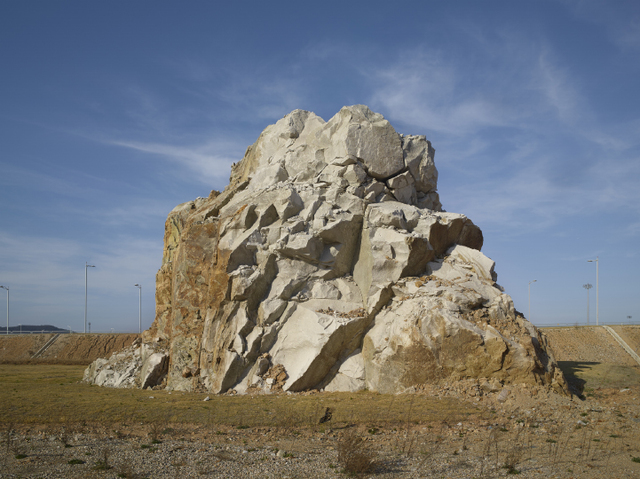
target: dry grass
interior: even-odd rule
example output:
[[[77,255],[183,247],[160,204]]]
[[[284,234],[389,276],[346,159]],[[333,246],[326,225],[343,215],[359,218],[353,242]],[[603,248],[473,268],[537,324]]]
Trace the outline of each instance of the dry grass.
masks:
[[[438,421],[445,417],[457,422],[482,414],[479,409],[454,399],[440,399],[409,395],[394,396],[367,392],[353,393],[331,393],[300,395],[223,396],[210,395],[210,401],[203,401],[207,394],[141,390],[103,388],[81,383],[84,367],[59,365],[4,365],[0,366],[0,403],[14,423],[64,426],[68,430],[74,429],[68,418],[72,418],[76,424],[119,424],[144,423],[155,436],[172,424],[208,425],[212,430],[221,425],[238,428],[273,427],[288,429],[291,433],[300,428],[320,430],[358,424],[374,427],[397,424],[408,428],[411,424]],[[331,423],[318,425],[318,420],[329,406],[333,412]]]
[[[358,475],[373,472],[376,467],[376,461],[374,452],[369,448],[363,438],[352,431],[347,431],[338,444],[338,461],[342,466],[347,474]]]

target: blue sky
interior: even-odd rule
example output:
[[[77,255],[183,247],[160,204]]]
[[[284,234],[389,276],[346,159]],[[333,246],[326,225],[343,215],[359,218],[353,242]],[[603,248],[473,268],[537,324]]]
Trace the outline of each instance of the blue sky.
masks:
[[[484,252],[495,261],[498,279],[523,313],[528,314],[528,284],[531,279],[531,320],[538,325],[586,321],[587,293],[582,284],[591,283],[591,321],[595,320],[595,266],[586,260],[600,258],[600,321],[640,320],[640,6],[637,1],[368,1],[280,2],[94,1],[0,1],[0,284],[10,287],[11,324],[52,324],[81,331],[84,319],[84,262],[97,265],[88,271],[88,316],[94,331],[137,331],[138,291],[133,284],[142,283],[143,329],[153,321],[155,274],[161,263],[164,222],[172,207],[226,186],[231,163],[238,161],[264,128],[296,108],[310,110],[327,120],[344,105],[362,103],[383,114],[401,134],[425,134],[435,147],[441,199],[445,210],[466,214],[484,230]],[[5,325],[5,290],[0,290],[0,324]]]

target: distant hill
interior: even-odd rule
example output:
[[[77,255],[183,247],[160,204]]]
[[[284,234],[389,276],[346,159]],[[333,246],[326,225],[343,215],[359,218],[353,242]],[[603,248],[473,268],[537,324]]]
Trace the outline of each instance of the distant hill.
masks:
[[[68,333],[69,330],[60,328],[50,325],[19,325],[15,326],[9,326],[9,334],[24,333]],[[0,334],[6,334],[7,329],[5,325],[5,327],[0,327]]]

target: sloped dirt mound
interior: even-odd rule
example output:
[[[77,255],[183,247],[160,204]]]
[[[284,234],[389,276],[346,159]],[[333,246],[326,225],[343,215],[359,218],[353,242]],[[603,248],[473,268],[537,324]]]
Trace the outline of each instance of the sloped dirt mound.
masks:
[[[71,364],[88,364],[100,357],[108,357],[113,353],[131,345],[135,339],[140,335],[136,334],[61,334],[45,352],[36,359],[31,359],[54,334],[38,334],[36,335],[25,335],[4,337],[0,337],[0,362],[29,362]]]
[[[35,353],[50,339],[55,335],[53,334],[31,334],[27,335],[18,335],[0,336],[0,362],[21,362],[30,360]]]
[[[603,363],[611,363],[626,366],[638,366],[633,359],[603,327],[588,327],[550,328],[543,328],[542,330],[548,339],[557,361],[573,361]],[[616,326],[616,331],[621,335],[620,331]]]
[[[631,325],[627,326],[610,326],[627,344],[631,348],[638,354],[640,354],[640,326]]]

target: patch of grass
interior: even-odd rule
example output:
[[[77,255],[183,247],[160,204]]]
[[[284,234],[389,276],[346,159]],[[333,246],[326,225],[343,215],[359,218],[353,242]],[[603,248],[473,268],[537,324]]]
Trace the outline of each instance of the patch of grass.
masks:
[[[68,464],[74,465],[81,464],[85,464],[85,461],[84,461],[80,459],[72,459],[68,461]]]
[[[576,387],[581,392],[586,391],[590,392],[599,387],[610,388],[619,388],[624,387],[628,383],[630,377],[636,385],[640,380],[640,374],[636,367],[605,363],[578,361],[558,361],[559,366],[566,376],[568,381]]]
[[[411,424],[439,421],[444,417],[456,422],[464,421],[469,415],[483,415],[476,407],[453,398],[434,398],[424,397],[412,404],[413,395],[386,395],[365,391],[358,393],[323,393],[321,401],[318,395],[300,396],[271,395],[267,396],[231,395],[211,396],[210,402],[202,403],[205,393],[173,394],[163,390],[153,391],[154,399],[149,399],[149,391],[133,389],[101,388],[82,383],[84,365],[0,364],[0,402],[5,410],[12,410],[12,420],[17,424],[64,425],[69,435],[77,424],[132,424],[142,422],[149,425],[149,432],[158,436],[172,432],[169,424],[208,425],[213,431],[224,431],[224,427],[283,427],[291,431],[304,429],[317,424],[319,406],[332,408],[332,429],[345,424],[365,424],[375,422],[377,427],[407,423],[407,410],[411,411]],[[60,422],[60,416],[72,418],[75,425]],[[384,411],[382,417],[374,411]],[[205,407],[208,414],[201,413]]]
[[[636,463],[640,463],[640,457],[632,457],[632,461]]]
[[[23,454],[17,454],[13,457],[15,457],[15,459],[23,459],[27,457],[27,455]]]

